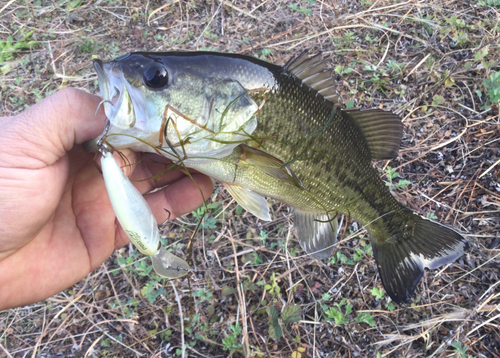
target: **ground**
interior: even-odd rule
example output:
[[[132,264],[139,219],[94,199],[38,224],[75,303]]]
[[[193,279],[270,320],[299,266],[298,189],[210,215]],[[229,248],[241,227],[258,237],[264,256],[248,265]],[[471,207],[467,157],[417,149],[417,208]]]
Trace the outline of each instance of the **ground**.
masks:
[[[0,357],[85,357],[89,356],[220,357],[491,357],[500,357],[500,180],[500,124],[498,106],[500,98],[500,0],[436,0],[418,1],[356,0],[300,1],[256,0],[210,1],[29,0],[0,2],[0,115],[12,115],[61,88],[71,86],[97,93],[97,77],[90,63],[93,55],[106,60],[132,51],[207,50],[245,54],[281,64],[306,49],[329,58],[338,94],[345,107],[380,108],[398,113],[404,121],[403,145],[396,160],[374,163],[398,200],[421,214],[453,227],[466,235],[471,247],[461,259],[439,270],[427,271],[408,307],[393,305],[383,290],[366,233],[346,219],[334,258],[321,262],[310,259],[298,247],[288,207],[271,201],[273,221],[268,224],[241,210],[220,186],[211,198],[210,210],[193,242],[194,272],[188,278],[170,282],[153,274],[149,260],[128,247],[116,251],[108,261],[75,286],[43,302],[0,313]],[[184,257],[191,232],[202,215],[201,209],[172,223],[168,242],[176,254]]]

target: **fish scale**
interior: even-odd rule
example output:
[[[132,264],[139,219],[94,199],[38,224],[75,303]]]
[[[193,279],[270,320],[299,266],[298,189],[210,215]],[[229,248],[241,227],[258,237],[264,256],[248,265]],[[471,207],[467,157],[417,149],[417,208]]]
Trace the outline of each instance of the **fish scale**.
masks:
[[[247,96],[225,120],[236,128],[246,125],[242,132],[224,133],[228,140],[212,145],[217,149],[200,157],[186,155],[182,163],[220,181],[242,207],[263,220],[271,220],[268,204],[264,197],[271,197],[293,207],[294,224],[300,246],[311,256],[318,259],[327,259],[333,252],[337,234],[337,213],[345,213],[365,226],[370,237],[378,270],[387,293],[397,303],[408,302],[426,268],[433,269],[452,262],[462,255],[467,246],[465,238],[452,229],[418,215],[397,202],[372,166],[371,160],[393,159],[397,156],[402,136],[403,126],[398,115],[377,109],[361,110],[342,110],[335,102],[335,88],[325,61],[318,55],[310,57],[303,53],[292,59],[283,67],[248,56],[210,52],[174,52],[154,53],[138,52],[106,63],[94,61],[107,114],[111,122],[125,128],[130,122],[136,125],[122,131],[148,141],[153,148],[138,144],[137,139],[109,137],[109,144],[121,148],[155,152],[161,150],[167,153],[171,148],[160,142],[166,107],[180,111],[197,131],[197,141],[181,138],[187,149],[194,144],[202,148],[209,136],[203,137],[206,119],[197,108],[205,108],[216,100],[231,107],[233,99]],[[209,122],[217,120],[209,117],[206,128],[218,128]],[[116,105],[111,104],[112,96],[119,96]],[[225,89],[229,82],[231,91],[236,90],[234,95]],[[247,124],[249,120],[256,121],[256,126]],[[205,91],[208,83],[211,91]],[[253,114],[248,118],[250,107]]]
[[[321,207],[307,195],[301,195],[285,202],[291,206],[317,212],[325,209],[329,212],[350,212],[351,216],[365,225],[373,221],[380,216],[379,212],[394,210],[398,205],[391,195],[387,196],[387,189],[374,170],[368,164],[370,160],[368,149],[358,132],[338,112],[327,128],[321,130],[330,118],[334,109],[333,105],[316,95],[305,86],[296,85],[296,80],[287,76],[277,75],[277,83],[281,90],[271,91],[263,108],[259,114],[259,125],[253,135],[264,138],[268,133],[273,133],[276,141],[266,140],[263,144],[267,151],[286,162],[293,160],[302,152],[301,140],[319,130],[321,132],[312,138],[311,149],[290,166],[312,195],[321,199]],[[368,192],[362,188],[367,181],[376,183],[376,189]],[[286,122],[278,120],[284,116],[293,120]],[[302,104],[298,109],[295,104],[307,103],[306,109]],[[357,206],[348,205],[354,201],[360,202]],[[291,98],[291,101],[283,101],[282,98]],[[378,193],[384,196],[377,201]],[[367,206],[374,210],[366,210]]]

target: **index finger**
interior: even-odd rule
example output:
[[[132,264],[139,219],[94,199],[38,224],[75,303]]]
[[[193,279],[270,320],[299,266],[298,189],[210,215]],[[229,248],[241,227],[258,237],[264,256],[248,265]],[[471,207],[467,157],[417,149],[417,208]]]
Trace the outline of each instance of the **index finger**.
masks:
[[[6,147],[10,154],[28,156],[46,165],[52,165],[63,156],[76,144],[80,144],[100,134],[104,125],[104,110],[100,109],[96,116],[96,110],[100,102],[99,97],[74,88],[65,88],[49,96],[16,116],[6,124],[8,130],[4,131],[0,136],[10,144]]]

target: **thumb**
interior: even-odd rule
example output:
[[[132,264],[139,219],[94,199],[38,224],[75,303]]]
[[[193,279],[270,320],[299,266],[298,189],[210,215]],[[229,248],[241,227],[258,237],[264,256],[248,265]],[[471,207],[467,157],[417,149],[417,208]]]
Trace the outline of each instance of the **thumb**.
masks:
[[[97,115],[95,113],[100,101],[99,97],[74,88],[65,88],[51,95],[14,117],[6,119],[4,129],[0,135],[4,148],[4,154],[11,154],[13,158],[21,156],[31,158],[29,162],[23,161],[29,168],[36,168],[52,165],[65,155],[75,144],[80,144],[98,135],[102,132],[104,124],[104,112],[101,108]],[[15,165],[15,161],[11,164]]]

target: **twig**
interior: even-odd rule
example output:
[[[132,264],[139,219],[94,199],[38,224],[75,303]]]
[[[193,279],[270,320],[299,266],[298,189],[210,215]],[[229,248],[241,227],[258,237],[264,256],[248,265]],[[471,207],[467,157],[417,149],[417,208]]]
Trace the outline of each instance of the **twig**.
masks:
[[[46,335],[48,328],[51,324],[53,322],[65,311],[72,305],[77,301],[81,299],[84,296],[83,293],[72,300],[61,310],[54,316],[47,326],[46,326],[38,339],[33,351],[32,358],[35,358],[36,356],[37,351],[42,339]]]
[[[182,309],[181,300],[179,296],[175,286],[173,282],[173,280],[169,280],[174,292],[176,301],[177,301],[178,305],[180,321],[181,329],[181,352],[182,350],[181,357],[184,358],[186,355],[186,351],[184,333],[184,326],[183,322],[184,322]]]
[[[4,346],[0,343],[0,349],[6,353],[8,358],[13,358],[13,357]],[[3,9],[2,10],[3,12]]]
[[[247,320],[246,316],[247,310],[246,305],[241,288],[241,283],[239,275],[239,271],[237,255],[236,249],[232,235],[230,230],[229,233],[229,239],[232,245],[234,257],[236,278],[237,283],[236,283],[241,309],[243,328],[242,333],[244,341],[244,352],[247,357],[250,353],[250,348],[248,334]]]

